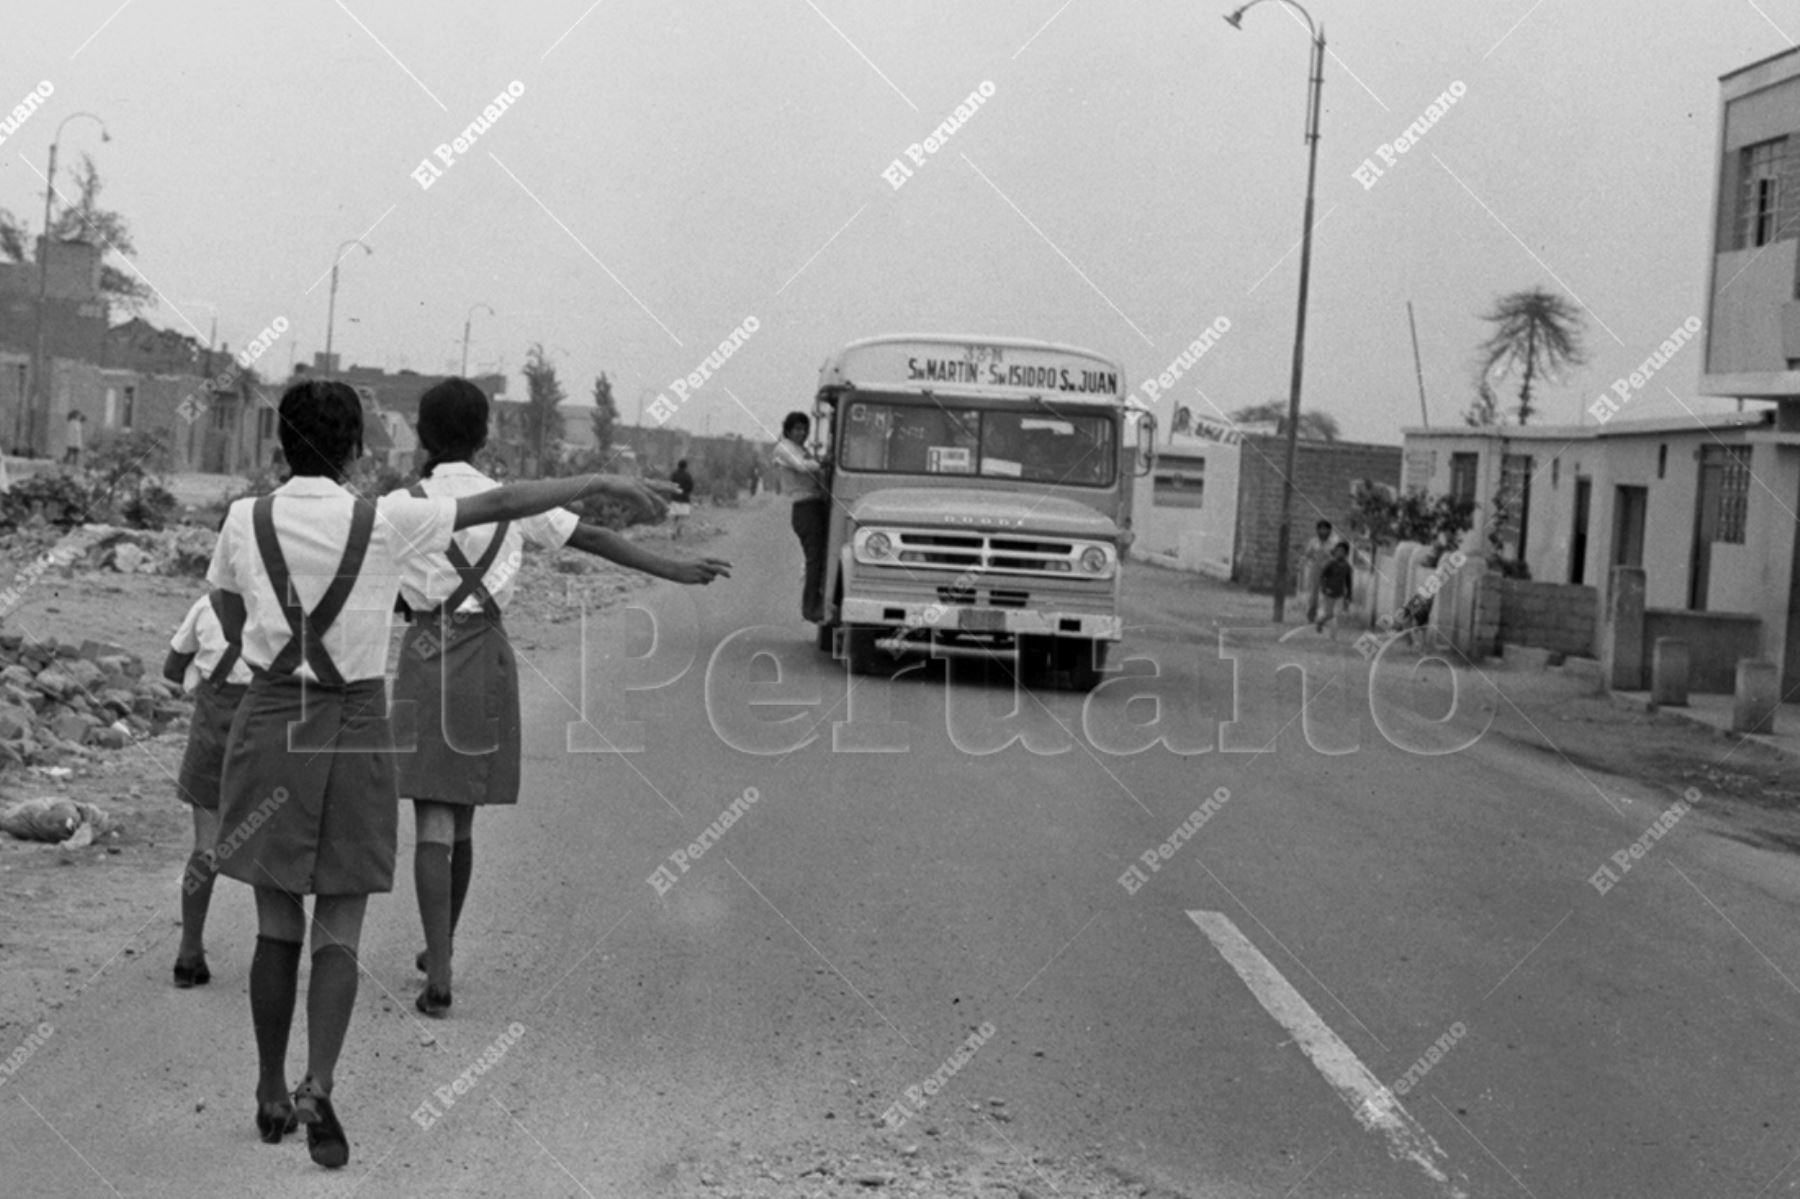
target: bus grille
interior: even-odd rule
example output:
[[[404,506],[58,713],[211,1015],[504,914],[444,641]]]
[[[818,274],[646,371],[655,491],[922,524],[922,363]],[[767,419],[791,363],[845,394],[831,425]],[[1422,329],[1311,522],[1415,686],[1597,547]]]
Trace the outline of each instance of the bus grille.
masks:
[[[1074,572],[1075,544],[1069,541],[984,536],[980,534],[934,533],[901,530],[891,534],[896,543],[898,563],[903,566],[956,570],[985,570],[1044,575],[1066,576]]]

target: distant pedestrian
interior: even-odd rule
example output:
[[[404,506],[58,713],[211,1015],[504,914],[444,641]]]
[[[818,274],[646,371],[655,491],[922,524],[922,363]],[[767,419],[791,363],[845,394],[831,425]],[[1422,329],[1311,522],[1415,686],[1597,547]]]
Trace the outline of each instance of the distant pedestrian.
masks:
[[[805,413],[796,411],[784,417],[781,439],[774,448],[772,459],[783,493],[793,498],[791,525],[802,546],[804,561],[802,601],[803,619],[814,624],[823,622],[823,577],[829,520],[828,464],[806,449],[805,444],[812,422]]]
[[[1330,559],[1334,547],[1343,540],[1334,534],[1332,522],[1321,518],[1315,526],[1315,537],[1304,544],[1301,557],[1302,568],[1301,589],[1307,596],[1306,618],[1308,622],[1316,622],[1320,596],[1320,581],[1322,569]]]
[[[1320,570],[1320,597],[1317,610],[1316,629],[1324,633],[1327,624],[1331,624],[1331,636],[1335,641],[1337,616],[1348,609],[1353,588],[1353,569],[1349,560],[1349,545],[1340,541],[1332,547],[1331,556]]]
[[[674,500],[668,505],[673,525],[671,538],[679,540],[684,523],[691,513],[691,503],[695,482],[685,459],[679,461],[669,480],[676,488]]]
[[[231,725],[253,675],[241,656],[245,610],[242,595],[216,589],[195,601],[173,636],[163,668],[164,677],[193,696],[195,705],[177,781],[177,797],[192,808],[194,845],[183,874],[181,903],[182,933],[173,972],[175,986],[184,989],[207,984],[211,978],[204,954],[204,930],[216,876],[221,774]]]
[[[80,467],[84,451],[86,415],[80,412],[71,410],[68,414],[65,427],[65,453],[62,460],[63,464]]]

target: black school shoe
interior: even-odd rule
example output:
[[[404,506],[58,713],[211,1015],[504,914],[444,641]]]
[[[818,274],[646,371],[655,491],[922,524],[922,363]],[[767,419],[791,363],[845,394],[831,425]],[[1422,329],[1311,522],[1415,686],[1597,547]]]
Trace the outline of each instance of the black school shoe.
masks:
[[[428,985],[415,1000],[415,1006],[422,1014],[435,1019],[443,1019],[452,1005],[452,996],[449,988]]]
[[[258,1102],[255,1123],[261,1140],[266,1143],[277,1144],[288,1134],[296,1130],[297,1124],[296,1114],[290,1101],[285,1099],[275,1103]]]
[[[178,958],[174,964],[173,975],[175,986],[180,989],[186,989],[196,986],[206,985],[212,979],[203,954],[190,960]]]
[[[328,1097],[309,1074],[294,1092],[293,1100],[295,1120],[306,1126],[306,1136],[309,1153],[315,1163],[325,1168],[336,1169],[346,1164],[349,1157],[349,1148],[346,1136]]]

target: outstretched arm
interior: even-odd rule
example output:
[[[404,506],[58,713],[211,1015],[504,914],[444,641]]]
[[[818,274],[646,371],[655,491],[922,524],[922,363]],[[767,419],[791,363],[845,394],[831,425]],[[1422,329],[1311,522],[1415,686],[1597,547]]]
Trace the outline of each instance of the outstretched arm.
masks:
[[[666,512],[666,501],[633,479],[615,475],[582,475],[567,478],[540,480],[510,484],[457,500],[456,529],[537,515],[555,508],[570,505],[590,496],[602,495],[631,504],[650,515],[659,517]]]
[[[730,577],[730,563],[721,559],[709,558],[690,560],[673,558],[650,551],[604,527],[585,523],[579,525],[566,544],[570,547],[608,560],[622,566],[683,584],[707,584],[717,577]]]

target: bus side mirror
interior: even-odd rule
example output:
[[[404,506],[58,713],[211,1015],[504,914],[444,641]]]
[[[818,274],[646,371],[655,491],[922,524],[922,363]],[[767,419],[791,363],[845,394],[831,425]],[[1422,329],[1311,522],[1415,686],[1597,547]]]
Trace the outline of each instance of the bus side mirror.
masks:
[[[1143,410],[1138,410],[1134,413],[1137,427],[1136,463],[1134,471],[1135,477],[1145,477],[1151,474],[1155,466],[1157,423],[1153,413]]]

